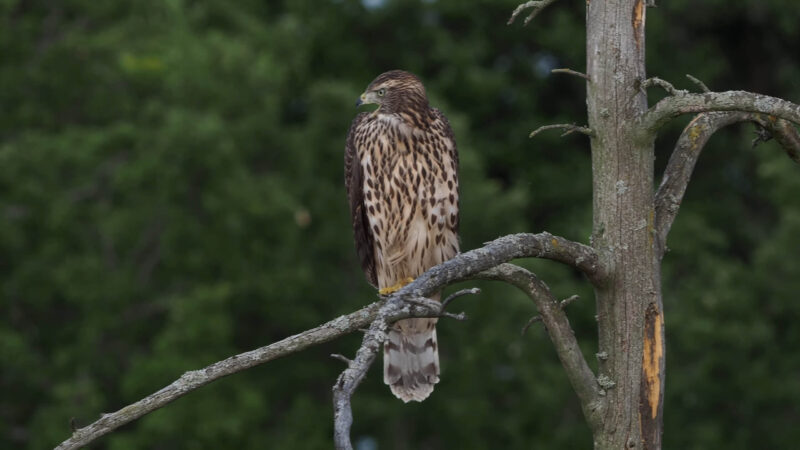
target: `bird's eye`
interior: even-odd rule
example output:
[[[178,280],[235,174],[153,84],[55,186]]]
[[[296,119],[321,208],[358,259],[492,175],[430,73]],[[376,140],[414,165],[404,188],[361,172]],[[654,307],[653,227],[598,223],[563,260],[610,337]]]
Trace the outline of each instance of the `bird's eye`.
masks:
[[[382,88],[377,91],[377,95],[381,97],[384,96],[385,92],[385,89]]]

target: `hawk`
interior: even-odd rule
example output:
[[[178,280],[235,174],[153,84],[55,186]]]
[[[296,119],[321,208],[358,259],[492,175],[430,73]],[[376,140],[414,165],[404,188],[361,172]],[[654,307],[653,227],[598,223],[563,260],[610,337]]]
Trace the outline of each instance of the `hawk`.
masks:
[[[355,104],[378,104],[376,111],[359,113],[352,122],[346,141],[345,162],[345,180],[358,256],[367,280],[384,295],[395,291],[430,268],[451,258],[459,252],[458,230],[459,218],[458,156],[453,132],[447,119],[439,110],[430,106],[423,84],[414,74],[394,69],[380,75],[369,85]],[[398,321],[390,328],[384,346],[384,382],[389,385],[393,394],[403,401],[421,401],[428,397],[439,380],[440,371],[435,318],[413,318]],[[437,293],[433,298],[439,302],[441,293]]]

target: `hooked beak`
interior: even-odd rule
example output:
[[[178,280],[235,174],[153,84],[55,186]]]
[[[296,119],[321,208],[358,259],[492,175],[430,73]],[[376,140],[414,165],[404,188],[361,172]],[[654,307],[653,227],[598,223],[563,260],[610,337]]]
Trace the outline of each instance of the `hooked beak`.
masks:
[[[357,107],[363,104],[364,104],[365,98],[365,94],[361,94],[361,96],[356,100],[355,105]]]

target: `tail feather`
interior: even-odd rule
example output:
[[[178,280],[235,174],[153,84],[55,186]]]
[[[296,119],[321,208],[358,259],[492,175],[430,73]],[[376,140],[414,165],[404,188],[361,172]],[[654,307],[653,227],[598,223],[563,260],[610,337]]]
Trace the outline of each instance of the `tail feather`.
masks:
[[[384,382],[389,385],[394,395],[405,402],[413,401],[422,401],[432,393],[434,386],[439,380],[440,371],[437,340],[435,327],[436,319],[415,319],[399,320],[389,331],[384,346]]]

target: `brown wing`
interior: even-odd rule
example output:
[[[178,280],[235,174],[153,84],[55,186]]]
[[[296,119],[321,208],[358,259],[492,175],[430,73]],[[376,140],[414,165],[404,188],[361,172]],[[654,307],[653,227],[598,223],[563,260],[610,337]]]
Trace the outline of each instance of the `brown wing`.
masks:
[[[444,114],[437,108],[432,108],[435,118],[441,121],[444,125],[445,138],[450,140],[452,143],[452,149],[450,153],[451,158],[454,163],[454,167],[451,168],[455,172],[455,176],[457,200],[456,209],[460,212],[460,187],[458,181],[459,160],[454,133],[448,120]],[[459,214],[457,212],[455,224],[452,229],[457,233],[459,228],[460,222]]]
[[[358,126],[370,114],[365,111],[356,116],[351,125],[346,139],[345,158],[345,185],[349,203],[357,253],[363,270],[369,283],[377,288],[377,281],[374,250],[374,241],[365,210],[363,194],[363,178],[361,162],[356,149],[355,140]]]

